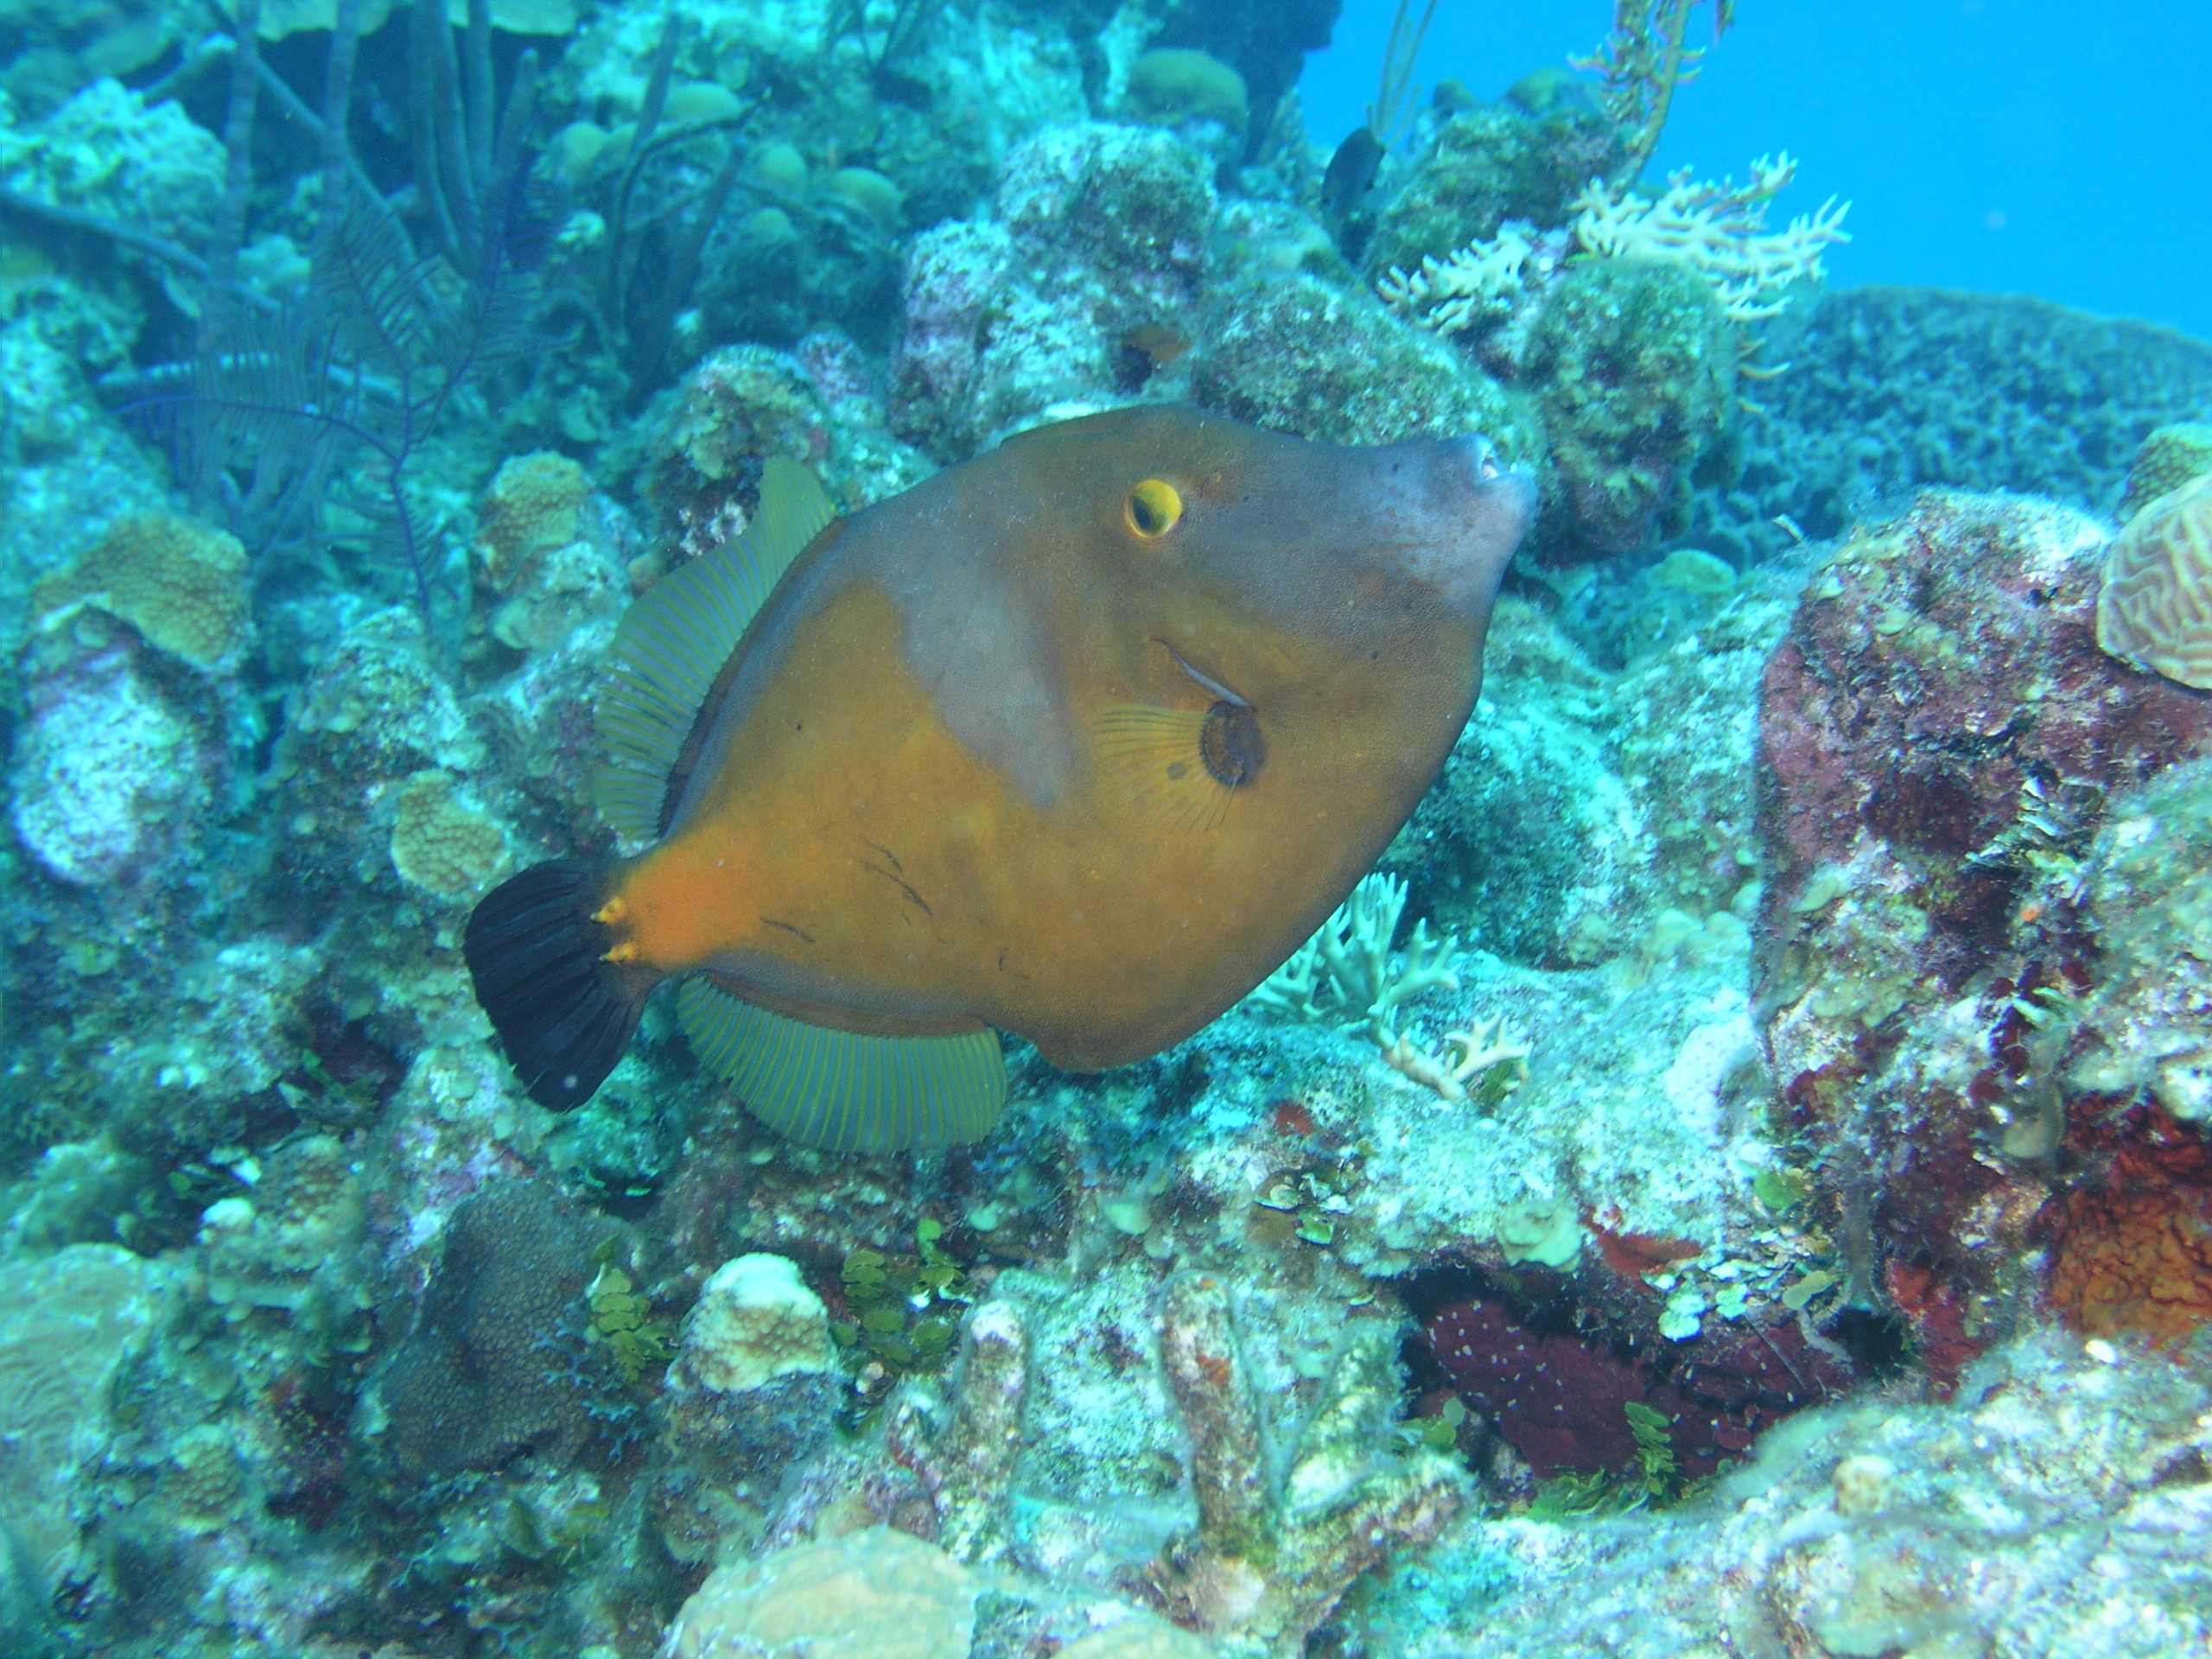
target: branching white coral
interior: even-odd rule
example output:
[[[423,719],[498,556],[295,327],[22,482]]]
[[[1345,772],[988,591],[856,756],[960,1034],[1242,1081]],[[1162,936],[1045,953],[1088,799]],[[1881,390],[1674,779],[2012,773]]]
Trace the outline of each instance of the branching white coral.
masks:
[[[1344,1033],[1364,1033],[1395,1070],[1452,1102],[1466,1100],[1470,1084],[1497,1065],[1513,1065],[1509,1088],[1523,1075],[1529,1048],[1500,1018],[1446,1036],[1457,1058],[1436,1057],[1395,1028],[1398,1007],[1431,988],[1459,989],[1459,981],[1445,964],[1459,948],[1456,937],[1433,938],[1425,921],[1416,924],[1401,958],[1390,948],[1408,895],[1404,881],[1378,872],[1363,878],[1320,930],[1246,999],[1249,1009],[1281,1018],[1330,1024]]]
[[[1785,153],[1753,162],[1750,183],[1696,181],[1686,168],[1671,175],[1666,190],[1655,200],[1627,190],[1617,196],[1600,181],[1592,180],[1573,202],[1569,230],[1580,251],[1595,257],[1634,257],[1686,264],[1711,286],[1729,317],[1741,324],[1776,315],[1794,283],[1823,279],[1822,250],[1850,238],[1840,227],[1851,205],[1831,197],[1814,213],[1796,217],[1780,232],[1766,229],[1767,204],[1795,177],[1797,162]],[[1395,267],[1378,284],[1379,296],[1401,314],[1440,334],[1452,334],[1503,321],[1542,270],[1529,268],[1541,245],[1524,226],[1509,221],[1494,238],[1476,242],[1445,257],[1428,257],[1414,274]]]
[[[1599,257],[1637,257],[1683,264],[1692,268],[1713,287],[1730,318],[1743,323],[1778,315],[1791,285],[1824,277],[1822,250],[1849,238],[1840,226],[1852,204],[1831,197],[1812,214],[1796,216],[1778,232],[1766,229],[1767,204],[1795,178],[1797,162],[1786,153],[1755,161],[1748,184],[1693,181],[1687,167],[1669,176],[1668,188],[1656,201],[1628,190],[1617,196],[1594,179],[1574,200],[1572,229],[1582,249]]]
[[[1409,273],[1395,266],[1378,284],[1379,296],[1396,311],[1441,334],[1459,333],[1479,322],[1503,321],[1522,291],[1525,267],[1536,245],[1526,226],[1510,220],[1488,242],[1477,242],[1442,259],[1425,257],[1419,272]]]
[[[1408,940],[1402,965],[1394,963],[1390,947],[1408,894],[1405,882],[1378,872],[1363,879],[1323,927],[1247,999],[1253,1007],[1283,1017],[1332,1024],[1347,1032],[1364,1027],[1377,1045],[1388,1050],[1397,1040],[1389,1023],[1396,1006],[1433,988],[1458,989],[1458,978],[1441,964],[1457,948],[1457,939],[1431,938],[1426,922],[1417,924]]]

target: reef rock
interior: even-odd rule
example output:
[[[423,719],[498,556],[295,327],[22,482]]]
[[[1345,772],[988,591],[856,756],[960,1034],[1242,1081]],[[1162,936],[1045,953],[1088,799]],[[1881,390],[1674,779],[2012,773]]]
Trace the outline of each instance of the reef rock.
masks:
[[[2202,698],[2126,668],[2096,649],[2091,626],[2103,529],[2082,513],[2030,499],[1926,493],[1900,518],[1855,533],[1813,577],[1787,638],[1768,662],[1762,706],[1760,826],[1770,865],[1753,982],[1760,1025],[1794,1128],[1847,1156],[1838,1163],[1841,1219],[1891,1249],[1891,1290],[1908,1313],[1961,1337],[1966,1325],[1995,1314],[2049,1192],[2050,1161],[2069,1131],[2069,1094],[2060,1078],[2072,1007],[2097,976],[2083,922],[2081,859],[2114,792],[2204,748],[2212,713]]]

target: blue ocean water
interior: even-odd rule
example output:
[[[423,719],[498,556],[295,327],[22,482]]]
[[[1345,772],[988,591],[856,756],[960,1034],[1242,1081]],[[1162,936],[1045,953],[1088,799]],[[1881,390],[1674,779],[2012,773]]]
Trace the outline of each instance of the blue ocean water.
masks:
[[[2139,317],[2212,336],[2212,222],[2180,181],[2212,176],[2212,133],[2198,72],[2212,51],[2212,10],[2182,3],[2084,10],[2064,0],[1945,0],[1879,11],[1838,0],[1802,0],[1789,5],[1747,5],[1672,112],[1656,169],[1689,166],[1701,177],[1740,171],[1751,157],[1784,148],[1802,160],[1799,211],[1832,193],[1855,200],[1852,243],[1829,256],[1834,280],[2031,293],[2109,315]],[[1532,67],[1589,54],[1612,23],[1612,8],[1602,2],[1509,7],[1440,0],[1419,72],[1423,82],[1455,75],[1482,96],[1497,96]],[[1347,7],[1328,50],[1309,58],[1300,90],[1317,137],[1351,130],[1372,99],[1394,8],[1373,3]],[[1691,38],[1710,40],[1708,16],[1700,14]]]
[[[1657,1659],[1994,1652],[2156,1659],[2212,1651],[2212,333],[2203,9],[1752,1],[1650,133],[1672,22],[1707,36],[1718,0],[1438,6],[1402,120],[1347,145],[1408,0],[0,0],[0,1659]],[[1801,170],[1774,202],[1719,183],[1784,149]],[[1617,23],[1615,85],[1561,70]]]

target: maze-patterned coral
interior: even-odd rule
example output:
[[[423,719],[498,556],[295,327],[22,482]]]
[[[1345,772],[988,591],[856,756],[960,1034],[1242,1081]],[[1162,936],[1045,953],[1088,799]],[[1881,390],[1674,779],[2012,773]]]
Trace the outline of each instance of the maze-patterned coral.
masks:
[[[2096,615],[2096,642],[2107,652],[2189,686],[2212,690],[2212,476],[2204,476],[2161,498],[2133,518],[2107,549]]]

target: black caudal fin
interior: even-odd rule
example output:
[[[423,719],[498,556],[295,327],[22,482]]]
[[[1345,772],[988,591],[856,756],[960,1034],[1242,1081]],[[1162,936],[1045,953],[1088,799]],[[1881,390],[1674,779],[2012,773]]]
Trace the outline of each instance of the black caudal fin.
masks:
[[[605,959],[614,938],[612,930],[593,918],[606,899],[612,867],[584,860],[557,860],[533,867],[506,880],[478,904],[465,931],[463,948],[477,995],[514,1070],[532,1099],[556,1110],[571,1109],[587,1102],[621,1057],[636,1027],[645,995],[658,977],[649,970]]]

